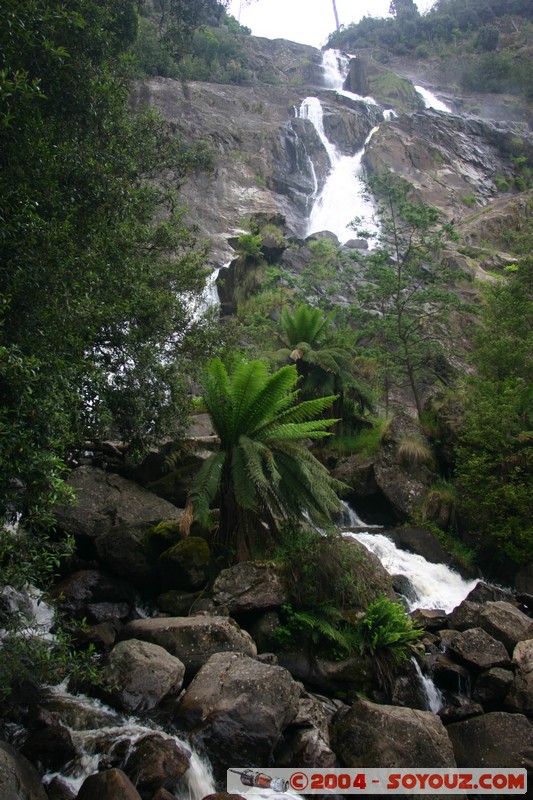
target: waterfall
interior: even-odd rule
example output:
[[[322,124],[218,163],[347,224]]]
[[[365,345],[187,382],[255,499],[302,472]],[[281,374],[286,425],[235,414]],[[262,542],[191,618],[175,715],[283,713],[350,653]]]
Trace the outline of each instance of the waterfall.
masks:
[[[411,661],[413,664],[423,690],[426,700],[428,710],[436,714],[443,708],[444,704],[443,694],[437,687],[430,676],[424,675],[421,670],[417,660],[413,657]]]
[[[410,611],[416,608],[441,609],[448,613],[460,604],[477,583],[477,579],[465,580],[456,572],[446,565],[428,562],[423,556],[399,549],[385,534],[362,532],[358,533],[344,532],[345,536],[355,538],[377,556],[387,571],[392,575],[400,574],[406,576],[411,582],[417,594],[417,599],[410,602]]]
[[[328,139],[325,133],[323,121],[323,110],[319,98],[309,97],[302,102],[299,112],[300,117],[309,120],[313,125],[327,153],[331,167],[324,186],[314,204],[309,218],[306,235],[323,230],[334,232],[342,244],[357,236],[350,224],[357,217],[361,219],[361,226],[372,232],[376,231],[377,227],[373,220],[374,208],[373,204],[366,194],[366,188],[361,176],[362,172],[361,162],[365,147],[376,129],[371,130],[362,149],[353,156],[342,156]]]
[[[429,108],[447,113],[452,113],[452,110],[443,102],[438,99],[433,93],[421,86],[415,85],[415,89],[422,98],[425,108]]]
[[[218,309],[220,305],[220,301],[216,283],[218,277],[221,270],[230,267],[231,261],[228,262],[219,267],[215,268],[207,277],[205,286],[199,301],[198,308],[194,316],[195,321],[200,320],[210,309]]]

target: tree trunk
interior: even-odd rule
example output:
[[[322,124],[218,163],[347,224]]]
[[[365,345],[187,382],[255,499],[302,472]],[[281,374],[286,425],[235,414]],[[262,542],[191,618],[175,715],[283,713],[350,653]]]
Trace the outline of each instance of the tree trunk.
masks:
[[[333,9],[335,20],[336,26],[336,30],[339,31],[340,30],[340,26],[337,8],[336,4],[336,0],[332,0]]]

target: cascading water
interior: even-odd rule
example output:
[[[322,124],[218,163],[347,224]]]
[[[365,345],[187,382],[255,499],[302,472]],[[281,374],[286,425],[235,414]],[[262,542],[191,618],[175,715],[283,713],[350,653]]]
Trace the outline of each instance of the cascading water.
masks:
[[[392,575],[402,574],[409,579],[417,594],[416,600],[409,601],[410,610],[417,608],[441,609],[449,613],[458,605],[477,584],[477,579],[466,581],[456,572],[444,564],[436,564],[429,562],[422,556],[399,549],[388,537],[383,534],[364,532],[346,532],[344,536],[351,536],[360,542],[378,557],[385,568]]]
[[[199,302],[199,306],[195,318],[199,319],[211,309],[216,309],[221,305],[216,283],[218,277],[221,270],[229,267],[231,263],[230,261],[214,269],[208,277],[201,297]]]
[[[452,113],[452,110],[443,102],[436,97],[433,93],[421,86],[415,85],[415,89],[420,96],[421,96],[426,108],[429,108],[447,113]]]
[[[374,233],[378,229],[373,219],[375,209],[373,204],[366,194],[366,188],[362,178],[362,169],[361,162],[364,148],[377,128],[373,129],[368,136],[363,147],[353,156],[343,156],[329,140],[324,130],[322,105],[318,97],[307,97],[296,112],[300,118],[307,119],[313,124],[328,156],[331,167],[324,186],[314,203],[308,222],[306,235],[326,229],[336,234],[340,242],[344,243],[350,239],[355,238],[356,234],[350,224],[356,217],[361,220],[361,228]],[[349,58],[335,50],[326,50],[323,55],[324,82],[327,88],[348,96],[353,99],[376,105],[372,98],[363,98],[342,89]]]
[[[428,710],[436,714],[443,708],[444,704],[443,694],[434,683],[431,677],[423,674],[417,661],[414,657],[411,660],[419,680],[425,696]]]

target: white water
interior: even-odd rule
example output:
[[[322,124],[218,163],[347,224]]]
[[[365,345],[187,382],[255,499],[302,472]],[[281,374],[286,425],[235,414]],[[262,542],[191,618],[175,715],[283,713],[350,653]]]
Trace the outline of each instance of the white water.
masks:
[[[392,575],[400,574],[406,576],[411,582],[418,596],[416,600],[410,603],[410,611],[416,608],[441,609],[448,613],[458,606],[477,583],[477,579],[466,581],[456,572],[445,565],[428,562],[423,556],[400,550],[389,538],[382,534],[365,532],[355,533],[347,532],[343,535],[355,538],[371,551],[376,554],[387,571]]]
[[[436,97],[433,93],[421,86],[415,85],[415,89],[422,98],[426,108],[429,108],[447,113],[452,113],[450,107]]]
[[[413,657],[411,660],[413,664],[426,698],[427,706],[428,710],[436,714],[444,707],[444,700],[442,692],[437,688],[432,679],[428,676],[423,674],[416,659]]]
[[[133,717],[127,717],[118,713],[97,700],[81,694],[74,696],[67,691],[65,684],[50,688],[52,699],[49,704],[53,708],[56,703],[62,718],[71,735],[73,743],[78,753],[77,757],[70,761],[63,772],[49,772],[44,777],[45,786],[56,776],[77,794],[86,778],[98,771],[101,758],[124,745],[129,753],[136,742],[147,735],[156,733],[175,742],[182,748],[190,752],[190,765],[187,771],[172,790],[178,800],[199,800],[215,791],[215,787],[210,766],[191,750],[187,743],[175,736],[170,735],[155,725],[149,727],[141,723]],[[121,760],[128,757],[121,754]]]
[[[330,170],[323,188],[313,204],[307,227],[306,235],[325,230],[333,232],[342,244],[358,235],[349,224],[356,218],[361,218],[360,228],[375,233],[377,228],[374,218],[375,207],[367,195],[365,185],[362,179],[362,167],[361,162],[365,147],[377,128],[373,129],[368,136],[363,147],[353,156],[343,156],[328,139],[324,129],[322,104],[317,97],[307,97],[296,111],[300,118],[307,119],[312,123],[326,151],[330,164]],[[323,54],[324,81],[326,88],[348,96],[352,99],[376,105],[374,98],[364,98],[341,89],[347,73],[349,57],[334,50],[326,50]]]
[[[218,309],[220,305],[220,300],[216,283],[218,277],[221,270],[230,267],[231,261],[228,262],[219,267],[214,269],[206,279],[206,283],[198,304],[198,308],[194,316],[195,320],[199,320],[205,314],[212,309]]]

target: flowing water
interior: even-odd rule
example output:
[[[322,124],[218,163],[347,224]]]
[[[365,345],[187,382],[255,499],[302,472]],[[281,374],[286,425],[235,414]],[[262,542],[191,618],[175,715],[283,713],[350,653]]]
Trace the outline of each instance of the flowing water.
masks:
[[[329,140],[324,130],[322,105],[318,97],[307,97],[296,112],[300,118],[307,119],[312,123],[326,151],[330,164],[330,170],[323,188],[316,198],[312,208],[307,227],[306,235],[325,230],[335,233],[341,244],[356,237],[356,233],[351,224],[356,217],[361,220],[358,227],[374,234],[378,229],[374,219],[375,208],[366,191],[361,162],[364,150],[376,128],[371,131],[361,149],[354,156],[344,156]],[[376,105],[372,98],[363,98],[342,89],[347,70],[349,57],[332,50],[326,50],[323,55],[324,82],[326,87],[353,99]]]
[[[415,85],[415,89],[420,96],[421,96],[426,108],[428,108],[447,113],[452,113],[452,110],[444,102],[440,100],[430,91],[421,86]]]

